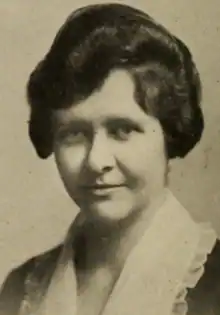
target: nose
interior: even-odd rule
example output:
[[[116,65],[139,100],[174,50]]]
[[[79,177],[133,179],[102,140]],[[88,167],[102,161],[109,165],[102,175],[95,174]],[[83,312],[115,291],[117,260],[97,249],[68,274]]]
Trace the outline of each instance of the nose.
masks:
[[[109,145],[107,137],[103,134],[96,134],[91,145],[87,158],[87,167],[93,172],[99,173],[108,172],[112,170],[114,168],[115,164],[115,159],[113,153],[111,152],[111,148]]]

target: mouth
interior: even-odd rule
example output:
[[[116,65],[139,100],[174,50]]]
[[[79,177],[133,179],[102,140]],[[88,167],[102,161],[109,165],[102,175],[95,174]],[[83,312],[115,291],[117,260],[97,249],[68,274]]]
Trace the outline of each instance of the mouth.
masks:
[[[124,186],[120,184],[119,186],[119,184],[117,185],[103,184],[99,185],[101,184],[97,184],[93,185],[83,186],[83,188],[88,190],[105,189],[109,189],[114,188],[121,187]]]
[[[113,185],[107,184],[103,184],[99,185],[95,184],[96,185],[92,185],[84,186],[82,187],[84,191],[92,195],[97,196],[107,196],[114,192],[115,191],[123,187],[125,187],[125,185],[117,184]]]

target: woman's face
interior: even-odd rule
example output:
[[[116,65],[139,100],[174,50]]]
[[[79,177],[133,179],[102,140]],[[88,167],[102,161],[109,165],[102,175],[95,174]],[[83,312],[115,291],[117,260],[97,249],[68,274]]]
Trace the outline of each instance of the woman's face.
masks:
[[[167,164],[164,147],[164,139],[162,129],[158,121],[144,113],[136,103],[133,96],[134,86],[132,79],[125,71],[114,71],[107,79],[101,90],[97,92],[81,103],[67,109],[58,110],[55,115],[55,136],[54,147],[55,159],[62,179],[68,193],[78,206],[89,215],[113,221],[127,218],[136,211],[147,207],[154,198],[164,189]]]

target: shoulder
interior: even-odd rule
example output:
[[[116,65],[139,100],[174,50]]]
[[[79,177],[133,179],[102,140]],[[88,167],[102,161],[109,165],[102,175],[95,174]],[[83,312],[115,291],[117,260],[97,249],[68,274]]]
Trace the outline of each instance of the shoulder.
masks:
[[[220,306],[220,241],[217,242],[213,250],[208,257],[206,262],[204,266],[204,271],[203,275],[195,288],[189,290],[187,298],[189,307],[189,315],[202,315],[211,314],[215,315],[219,314]]]
[[[13,269],[9,273],[6,277],[0,290],[0,315],[17,314],[15,310],[18,310],[25,293],[25,281],[28,275],[33,272],[37,264],[39,265],[38,272],[40,273],[39,276],[43,275],[53,264],[58,256],[63,245],[59,245],[50,250],[39,255],[31,258],[21,265]]]

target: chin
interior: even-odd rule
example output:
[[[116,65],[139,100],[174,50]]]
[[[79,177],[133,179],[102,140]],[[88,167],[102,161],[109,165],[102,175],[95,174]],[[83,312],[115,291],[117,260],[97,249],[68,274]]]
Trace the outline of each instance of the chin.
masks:
[[[94,218],[95,219],[99,219],[110,223],[110,222],[114,223],[125,219],[129,217],[130,216],[132,212],[131,207],[129,203],[125,201],[120,201],[104,200],[106,201],[102,201],[91,203],[90,204],[90,205],[86,207],[86,210],[85,210],[88,215],[89,216]]]

